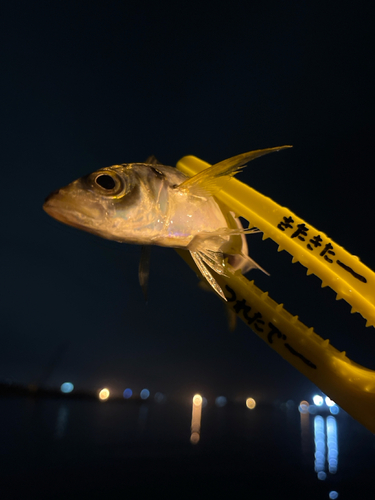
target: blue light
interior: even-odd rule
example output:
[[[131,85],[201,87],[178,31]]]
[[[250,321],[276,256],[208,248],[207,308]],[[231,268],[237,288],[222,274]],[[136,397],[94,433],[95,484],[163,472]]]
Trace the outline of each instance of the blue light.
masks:
[[[326,421],[327,433],[327,440],[328,456],[327,458],[329,466],[329,471],[332,475],[337,472],[338,462],[338,448],[337,425],[336,418],[332,416],[328,416]]]
[[[286,406],[287,410],[293,410],[295,407],[295,402],[291,399],[286,402]]]
[[[333,500],[337,499],[339,495],[337,491],[331,491],[329,494],[329,498]]]
[[[132,398],[131,397],[133,393],[131,389],[130,388],[126,388],[123,393],[123,397],[126,399]]]
[[[298,407],[299,412],[303,414],[307,414],[309,411],[309,403],[307,401],[303,400],[304,401],[301,401]]]
[[[156,392],[154,396],[155,401],[158,403],[162,403],[166,399],[164,394],[160,392]]]
[[[145,400],[146,399],[150,396],[150,391],[147,389],[143,389],[140,393],[140,397]]]
[[[73,391],[74,387],[74,385],[70,382],[66,382],[62,384],[60,388],[61,392],[65,393],[69,393]]]
[[[330,408],[330,413],[333,415],[337,415],[339,412],[340,411],[338,406],[336,405],[331,407]]]
[[[218,396],[215,400],[215,402],[216,406],[221,407],[225,406],[227,403],[227,398],[223,396]]]
[[[324,419],[320,416],[314,416],[314,430],[315,452],[315,470],[318,476],[318,479],[322,480],[326,479],[326,473],[324,472],[325,466],[325,457],[326,453],[325,438],[325,432]]]

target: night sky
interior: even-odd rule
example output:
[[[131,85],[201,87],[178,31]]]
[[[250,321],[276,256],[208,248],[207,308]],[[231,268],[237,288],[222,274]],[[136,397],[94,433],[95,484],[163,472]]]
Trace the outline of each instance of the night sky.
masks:
[[[180,158],[191,153],[211,163],[254,149],[293,144],[294,148],[253,161],[238,178],[288,208],[375,269],[374,154],[375,121],[374,12],[369,10],[371,3],[335,2],[246,2],[246,6],[235,6],[230,2],[194,7],[192,3],[106,1],[9,2],[0,9],[2,146],[1,151],[1,301],[0,378],[18,383],[57,386],[69,379],[78,388],[90,390],[106,386],[119,393],[127,386],[138,392],[143,388],[183,398],[199,391],[208,398],[222,394],[233,399],[248,394],[267,400],[305,397],[314,386],[276,354],[241,321],[234,332],[229,332],[224,308],[217,296],[199,289],[197,277],[173,249],[153,247],[148,301],[146,305],[138,281],[140,247],[107,241],[56,222],[41,210],[47,194],[94,170],[117,163],[142,162],[152,153],[165,165],[175,165]],[[249,237],[250,255],[272,275],[268,276],[254,270],[247,276],[302,321],[356,361],[375,370],[375,333],[358,314],[351,315],[349,305],[340,301],[313,276],[306,277],[305,269],[284,252],[276,253],[276,244],[257,235]]]

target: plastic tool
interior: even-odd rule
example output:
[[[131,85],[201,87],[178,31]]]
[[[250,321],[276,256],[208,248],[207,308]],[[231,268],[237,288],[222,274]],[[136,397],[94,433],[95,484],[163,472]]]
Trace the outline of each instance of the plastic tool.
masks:
[[[277,303],[239,272],[231,272],[228,265],[228,277],[214,275],[224,292],[228,305],[252,330],[285,359],[313,382],[328,396],[369,430],[375,434],[375,371],[366,368],[350,360],[344,352],[340,352],[314,332],[313,327],[309,328],[285,310],[282,304]],[[279,245],[279,251],[285,250],[293,256],[292,262],[299,262],[307,268],[307,274],[314,274],[322,280],[322,286],[330,286],[337,294],[337,299],[344,298],[352,307],[352,312],[359,312],[367,321],[366,326],[375,326],[375,273],[340,246],[289,210],[236,179],[232,178],[215,197],[237,215],[249,221],[251,227],[256,226],[263,234],[263,239],[270,238]],[[194,156],[186,156],[177,162],[177,168],[188,176],[192,176],[211,165]],[[196,267],[186,252],[178,252],[197,273]]]

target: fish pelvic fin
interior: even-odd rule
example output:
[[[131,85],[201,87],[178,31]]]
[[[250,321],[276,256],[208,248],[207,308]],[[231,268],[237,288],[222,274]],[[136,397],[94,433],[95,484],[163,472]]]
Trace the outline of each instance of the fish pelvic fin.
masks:
[[[209,257],[200,251],[189,251],[202,276],[206,279],[208,283],[221,298],[225,301],[227,300],[220,286],[208,269],[206,265],[208,260],[210,262],[212,258],[211,256]],[[207,264],[211,267],[213,267],[209,264]],[[222,271],[220,274],[224,274]]]
[[[284,145],[284,146],[252,151],[235,156],[218,163],[204,170],[185,181],[176,188],[182,190],[187,190],[198,196],[210,195],[214,195],[223,188],[224,185],[249,162],[259,157],[270,153],[293,147],[289,145]]]
[[[252,234],[260,231],[256,228],[242,228],[238,227],[233,229],[229,228],[222,228],[216,231],[209,233],[201,233],[195,236],[188,248],[193,259],[199,270],[210,286],[225,300],[226,299],[220,286],[210,272],[209,268],[218,274],[224,276],[228,277],[226,259],[228,259],[228,263],[232,268],[232,272],[238,270],[243,274],[252,269],[258,269],[268,275],[270,274],[253,260],[247,253],[247,246],[243,249],[236,249],[229,246],[225,248],[228,242],[221,238],[236,235]],[[210,239],[213,244],[210,250]]]

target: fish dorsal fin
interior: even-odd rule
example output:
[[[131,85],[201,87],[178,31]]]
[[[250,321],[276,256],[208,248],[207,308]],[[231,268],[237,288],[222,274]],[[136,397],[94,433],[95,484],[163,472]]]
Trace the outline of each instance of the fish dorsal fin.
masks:
[[[222,188],[227,181],[237,173],[240,172],[245,165],[252,160],[264,155],[284,149],[292,147],[288,145],[284,146],[257,150],[241,154],[230,158],[216,164],[204,170],[188,179],[178,186],[178,189],[183,190],[187,190],[196,195],[213,195],[222,189]]]
[[[154,165],[161,164],[154,155],[152,155],[148,157],[144,163],[146,164],[150,164]]]

